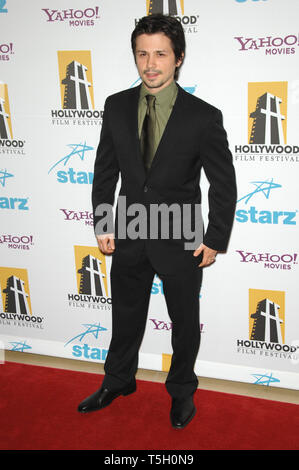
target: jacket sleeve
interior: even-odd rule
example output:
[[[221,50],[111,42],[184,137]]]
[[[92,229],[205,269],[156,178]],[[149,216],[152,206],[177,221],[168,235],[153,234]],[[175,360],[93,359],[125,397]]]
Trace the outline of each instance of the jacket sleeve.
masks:
[[[114,201],[115,191],[119,176],[119,167],[114,148],[109,119],[109,99],[108,97],[105,103],[100,140],[97,150],[94,168],[94,176],[92,190],[92,201],[94,221],[94,229],[103,216],[96,215],[96,209],[103,204],[109,204],[111,207],[111,215],[112,213],[112,208]]]
[[[215,114],[203,132],[200,144],[200,153],[204,170],[210,185],[208,193],[209,211],[207,229],[203,239],[203,243],[210,248],[220,251],[225,251],[227,247],[233,223],[237,196],[235,172],[232,161],[232,155],[229,149],[226,132],[223,126],[222,119],[222,113],[217,109]]]

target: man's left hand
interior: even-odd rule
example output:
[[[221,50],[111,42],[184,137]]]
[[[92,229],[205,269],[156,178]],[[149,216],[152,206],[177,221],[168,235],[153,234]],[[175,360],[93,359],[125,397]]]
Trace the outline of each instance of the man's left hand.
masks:
[[[201,243],[201,245],[194,251],[193,256],[197,256],[201,253],[203,252],[203,256],[201,264],[200,263],[199,267],[204,267],[210,265],[215,261],[217,253],[217,251],[212,249]]]

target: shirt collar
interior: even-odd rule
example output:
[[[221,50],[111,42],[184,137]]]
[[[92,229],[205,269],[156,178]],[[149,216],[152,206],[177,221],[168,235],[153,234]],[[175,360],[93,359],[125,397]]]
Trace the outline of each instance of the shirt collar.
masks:
[[[157,104],[163,107],[171,104],[177,92],[177,86],[175,81],[172,81],[170,84],[159,92],[155,94],[152,95],[156,97],[156,106]],[[151,94],[146,88],[142,82],[142,84],[140,92],[140,100],[144,99],[146,95]]]

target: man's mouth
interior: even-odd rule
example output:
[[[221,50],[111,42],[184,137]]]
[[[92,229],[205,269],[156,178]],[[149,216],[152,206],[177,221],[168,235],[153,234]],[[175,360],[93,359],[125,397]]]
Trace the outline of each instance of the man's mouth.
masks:
[[[157,78],[160,74],[160,72],[158,71],[145,71],[145,76],[149,79],[153,79]]]

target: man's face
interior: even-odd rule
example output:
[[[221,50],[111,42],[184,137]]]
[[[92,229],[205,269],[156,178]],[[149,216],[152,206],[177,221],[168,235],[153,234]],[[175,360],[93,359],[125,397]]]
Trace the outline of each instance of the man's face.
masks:
[[[143,34],[137,37],[136,42],[135,60],[139,74],[146,88],[153,94],[158,92],[169,85],[174,79],[174,75],[176,67],[180,66],[182,62],[181,58],[177,62],[172,48],[171,41],[164,33],[156,33],[154,34]]]

